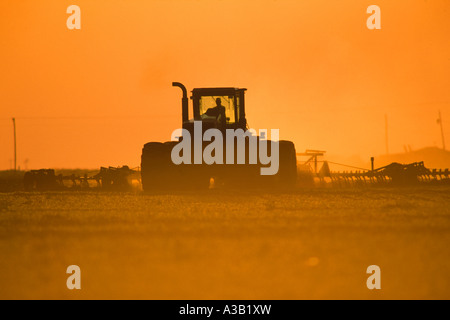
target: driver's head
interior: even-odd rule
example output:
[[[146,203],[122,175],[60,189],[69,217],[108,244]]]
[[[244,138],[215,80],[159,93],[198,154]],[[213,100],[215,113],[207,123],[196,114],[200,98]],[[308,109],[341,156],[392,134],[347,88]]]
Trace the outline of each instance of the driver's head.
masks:
[[[221,104],[221,99],[220,98],[216,98],[216,103],[219,107]]]

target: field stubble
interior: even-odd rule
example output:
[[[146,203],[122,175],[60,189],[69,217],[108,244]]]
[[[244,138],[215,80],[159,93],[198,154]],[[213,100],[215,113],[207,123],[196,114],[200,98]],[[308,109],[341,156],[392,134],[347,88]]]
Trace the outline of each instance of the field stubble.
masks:
[[[303,189],[289,193],[264,193],[210,190],[200,196],[193,193],[170,195],[148,195],[140,193],[64,192],[26,193],[0,193],[0,298],[56,298],[219,299],[260,299],[375,298],[450,298],[450,207],[450,187],[428,187],[402,189],[384,188],[356,189]],[[72,263],[81,267],[81,290],[67,290],[65,269]],[[366,286],[366,268],[373,263],[381,268],[381,290],[368,290]]]

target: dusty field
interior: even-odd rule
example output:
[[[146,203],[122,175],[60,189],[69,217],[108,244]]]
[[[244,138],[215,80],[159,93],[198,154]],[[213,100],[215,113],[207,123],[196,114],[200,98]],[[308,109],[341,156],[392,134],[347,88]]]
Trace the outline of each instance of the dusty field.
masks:
[[[200,198],[194,194],[162,195],[87,193],[0,193],[0,298],[89,298],[218,299],[401,298],[450,298],[450,187],[423,187],[415,189],[313,189],[281,194],[240,193],[210,190]],[[82,289],[71,291],[66,288],[66,267],[72,264],[81,266]],[[366,267],[373,264],[381,266],[381,291],[366,289]]]

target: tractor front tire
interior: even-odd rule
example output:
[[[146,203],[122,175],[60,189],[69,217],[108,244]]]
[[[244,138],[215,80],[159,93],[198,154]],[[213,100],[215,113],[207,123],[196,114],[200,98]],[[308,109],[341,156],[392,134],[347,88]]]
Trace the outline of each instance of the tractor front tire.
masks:
[[[157,142],[152,142],[145,144],[142,152],[141,163],[141,175],[143,192],[162,192],[178,190],[199,190],[208,189],[210,182],[209,166],[205,165],[183,164],[175,165],[172,160],[171,155],[173,147],[179,142],[170,141],[165,143]]]
[[[145,192],[149,191],[149,192],[161,190],[166,190],[170,189],[174,182],[171,176],[173,175],[172,166],[174,166],[171,160],[171,148],[166,144],[159,142],[151,142],[144,145],[141,158],[141,171],[142,187]]]
[[[293,142],[284,140],[280,140],[279,143],[279,169],[276,175],[276,182],[277,186],[290,189],[296,187],[297,177],[297,162],[295,146]]]

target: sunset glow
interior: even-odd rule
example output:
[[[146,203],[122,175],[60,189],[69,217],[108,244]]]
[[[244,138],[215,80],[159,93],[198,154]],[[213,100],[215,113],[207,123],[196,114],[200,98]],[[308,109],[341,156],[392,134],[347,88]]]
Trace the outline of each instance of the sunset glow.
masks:
[[[382,30],[367,30],[366,25],[368,2],[342,1],[205,1],[102,1],[75,1],[81,8],[82,30],[67,30],[66,25],[68,1],[7,1],[0,2],[0,66],[2,75],[0,79],[0,169],[13,168],[13,133],[11,117],[16,117],[17,127],[18,165],[23,168],[97,168],[102,165],[139,165],[141,148],[147,141],[170,141],[170,133],[181,126],[180,94],[171,85],[172,81],[182,81],[188,88],[230,86],[247,88],[247,117],[252,128],[279,128],[281,138],[293,140],[299,152],[309,148],[327,151],[327,155],[356,156],[365,159],[385,153],[385,114],[389,120],[389,143],[391,152],[402,152],[404,144],[416,149],[428,146],[442,146],[440,129],[436,122],[440,109],[446,136],[450,143],[450,30],[448,1],[376,1],[382,9]]]

